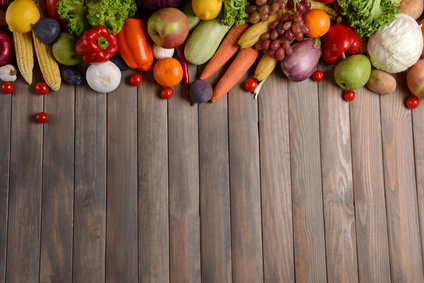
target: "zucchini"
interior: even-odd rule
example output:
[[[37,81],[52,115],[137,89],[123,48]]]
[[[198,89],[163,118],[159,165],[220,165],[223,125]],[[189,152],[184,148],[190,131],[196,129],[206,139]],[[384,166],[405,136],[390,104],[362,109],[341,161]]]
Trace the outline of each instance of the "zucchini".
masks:
[[[192,8],[191,1],[185,1],[182,5],[180,9],[186,16],[188,20],[189,24],[189,30],[192,31],[201,21],[201,19],[196,16]]]
[[[224,37],[231,27],[221,23],[221,18],[220,16],[211,20],[202,21],[193,31],[186,42],[184,49],[184,55],[187,61],[195,65],[199,65],[203,64],[209,60],[213,55],[219,46]]]

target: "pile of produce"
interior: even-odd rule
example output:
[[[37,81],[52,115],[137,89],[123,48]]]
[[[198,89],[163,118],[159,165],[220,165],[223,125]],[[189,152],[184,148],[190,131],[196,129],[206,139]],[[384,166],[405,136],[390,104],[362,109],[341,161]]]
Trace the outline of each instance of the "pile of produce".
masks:
[[[165,99],[172,99],[174,86],[183,83],[190,103],[217,102],[239,83],[249,69],[255,68],[254,78],[249,78],[243,83],[246,91],[254,93],[254,99],[269,76],[278,65],[287,79],[297,82],[312,79],[318,82],[324,79],[323,72],[317,69],[320,60],[334,65],[334,80],[344,92],[346,101],[354,100],[355,90],[365,87],[378,94],[390,94],[396,90],[396,82],[393,73],[407,72],[407,85],[412,94],[406,101],[406,106],[412,109],[418,106],[419,100],[424,97],[423,20],[419,21],[423,11],[423,1],[419,0],[103,0],[15,0],[0,2],[0,72],[1,88],[4,93],[13,93],[14,83],[19,73],[28,84],[32,84],[34,64],[38,62],[44,80],[35,84],[36,93],[42,94],[59,90],[62,82],[73,85],[79,85],[85,80],[92,89],[101,93],[111,93],[121,84],[121,72],[131,69],[135,71],[128,82],[136,87],[142,83],[143,72],[153,72],[154,79],[162,87],[161,96]],[[188,65],[205,65],[198,78],[189,78]],[[214,86],[207,80],[225,65],[227,69]],[[48,119],[47,113],[40,113],[38,121],[44,124]],[[80,66],[85,62],[88,66],[84,72]],[[12,61],[14,53],[16,61]]]

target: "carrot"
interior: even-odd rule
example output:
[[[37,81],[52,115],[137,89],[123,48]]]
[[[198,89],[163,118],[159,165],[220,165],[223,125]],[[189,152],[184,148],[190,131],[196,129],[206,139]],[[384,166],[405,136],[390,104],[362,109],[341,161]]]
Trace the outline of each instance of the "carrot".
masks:
[[[225,63],[229,61],[232,56],[240,49],[237,43],[244,31],[250,26],[246,23],[243,24],[238,26],[235,23],[228,32],[221,44],[210,60],[208,62],[200,75],[200,79],[204,80],[210,77],[218,71]]]
[[[259,54],[258,50],[252,47],[240,49],[237,55],[224,74],[219,80],[214,88],[212,97],[210,101],[215,102],[222,98],[243,76],[250,68],[256,60]]]

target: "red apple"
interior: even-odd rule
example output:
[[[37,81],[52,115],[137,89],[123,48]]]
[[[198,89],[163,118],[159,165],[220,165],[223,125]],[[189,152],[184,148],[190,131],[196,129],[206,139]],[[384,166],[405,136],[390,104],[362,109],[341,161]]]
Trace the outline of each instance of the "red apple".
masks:
[[[177,8],[168,7],[157,10],[151,14],[148,20],[147,27],[148,33],[153,41],[159,46],[165,48],[174,48],[180,45],[184,42],[188,35],[189,31],[189,23],[187,18],[185,14]]]
[[[407,72],[407,85],[410,91],[417,97],[421,99],[424,98],[424,59],[419,59]]]

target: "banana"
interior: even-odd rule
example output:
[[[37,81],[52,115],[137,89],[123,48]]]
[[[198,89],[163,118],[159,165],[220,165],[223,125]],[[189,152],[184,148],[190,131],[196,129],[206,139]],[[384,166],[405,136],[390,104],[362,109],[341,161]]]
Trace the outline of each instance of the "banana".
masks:
[[[311,6],[310,10],[316,9],[320,9],[327,13],[329,16],[331,20],[337,20],[339,15],[338,15],[337,11],[330,7],[324,3],[320,2],[316,0],[310,0],[311,4]]]
[[[279,12],[273,15],[269,16],[269,17],[268,21],[263,22],[261,21],[252,25],[243,33],[238,42],[239,47],[241,48],[245,48],[249,47],[254,46],[259,39],[262,34],[268,31],[270,23],[281,18],[282,16],[281,9]]]

